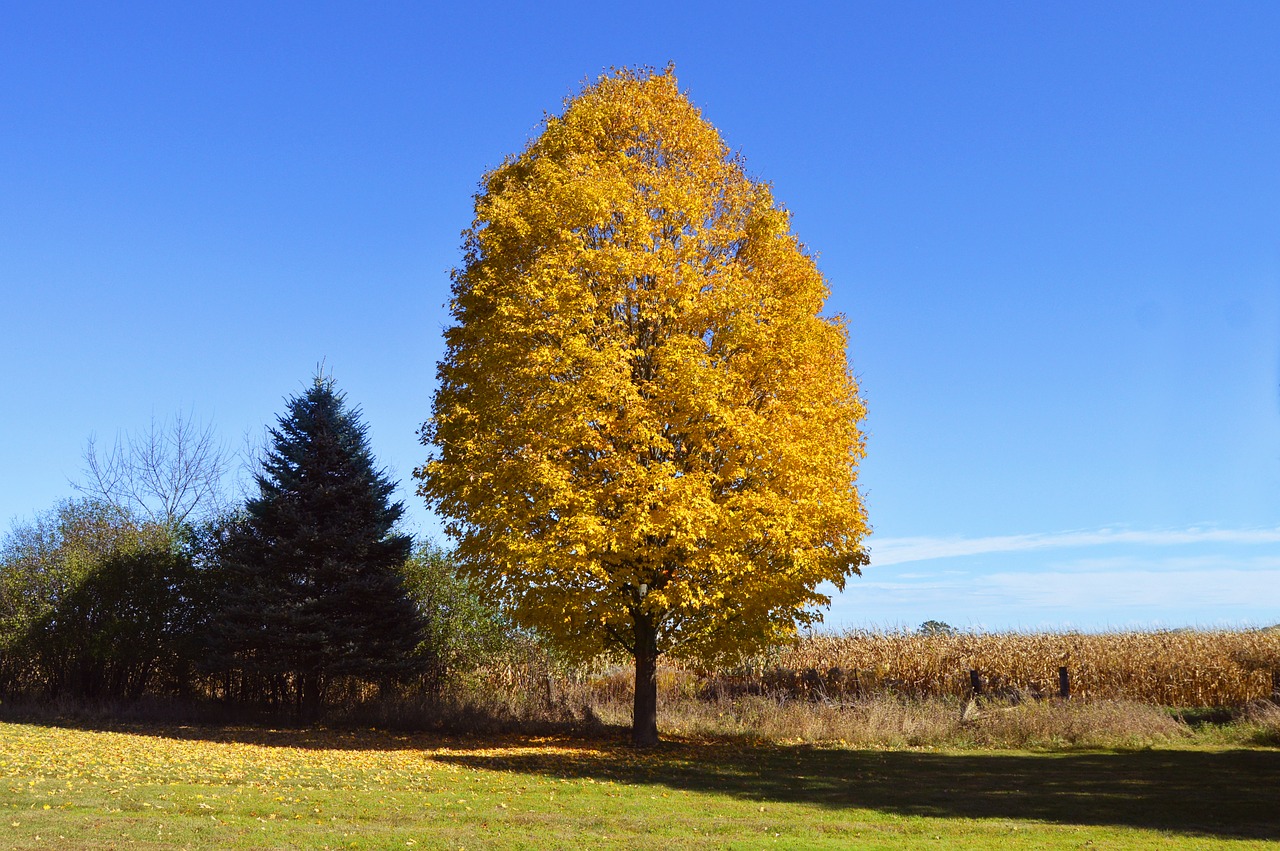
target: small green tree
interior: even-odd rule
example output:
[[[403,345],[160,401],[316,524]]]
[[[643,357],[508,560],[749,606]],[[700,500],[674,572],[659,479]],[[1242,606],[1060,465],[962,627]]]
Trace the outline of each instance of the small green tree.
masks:
[[[385,684],[411,672],[419,663],[413,652],[421,640],[420,620],[403,586],[400,569],[410,553],[410,537],[394,531],[404,506],[389,499],[396,485],[375,464],[358,410],[349,409],[331,377],[318,374],[306,392],[287,401],[287,411],[269,433],[272,444],[256,479],[259,495],[246,503],[244,516],[229,525],[219,544],[218,613],[211,626],[212,662],[283,681],[301,719],[315,718],[333,678],[345,676]]]
[[[184,593],[192,575],[189,554],[166,524],[141,520],[127,511],[94,500],[67,501],[30,523],[14,528],[0,549],[0,651],[4,652],[0,683],[5,690],[24,690],[89,699],[138,698],[167,667],[170,676],[181,664]]]
[[[418,610],[424,626],[423,639],[417,651],[423,660],[427,687],[437,693],[450,678],[468,673],[500,656],[504,650],[513,627],[500,611],[485,602],[470,580],[461,574],[453,553],[435,544],[423,544],[403,565],[406,589]]]

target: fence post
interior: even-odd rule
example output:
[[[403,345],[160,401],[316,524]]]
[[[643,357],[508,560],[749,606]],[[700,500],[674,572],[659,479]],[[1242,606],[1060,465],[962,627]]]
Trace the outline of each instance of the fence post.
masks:
[[[846,692],[846,673],[841,667],[836,666],[829,669],[827,673],[827,677],[830,682],[830,690],[835,692],[843,702]]]
[[[982,682],[978,671],[971,669],[969,673],[970,677],[970,681],[973,697],[977,698],[982,696]]]
[[[1272,688],[1271,699],[1273,703],[1280,704],[1280,669],[1272,670]]]
[[[1059,689],[1060,697],[1064,700],[1070,700],[1070,684],[1068,670],[1066,666],[1060,666],[1058,670],[1059,678]]]

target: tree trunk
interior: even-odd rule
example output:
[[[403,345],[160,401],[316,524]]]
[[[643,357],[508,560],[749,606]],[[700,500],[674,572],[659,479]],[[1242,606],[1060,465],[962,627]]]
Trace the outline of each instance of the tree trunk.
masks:
[[[636,677],[634,693],[632,743],[636,747],[644,748],[657,746],[659,739],[656,722],[657,693],[656,665],[658,656],[655,625],[648,618],[637,615],[635,619],[635,661]]]
[[[315,723],[319,717],[322,700],[322,686],[321,675],[313,670],[300,675],[299,680],[296,710],[296,718],[298,723],[302,725],[309,725]]]

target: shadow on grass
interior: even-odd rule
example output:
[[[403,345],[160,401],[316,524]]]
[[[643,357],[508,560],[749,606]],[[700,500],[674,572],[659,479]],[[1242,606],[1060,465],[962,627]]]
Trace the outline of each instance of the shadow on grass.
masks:
[[[865,808],[908,816],[1025,819],[1055,823],[1140,828],[1214,837],[1280,840],[1280,750],[1160,750],[1023,753],[992,751],[951,752],[879,751],[774,745],[731,740],[666,742],[652,751],[637,751],[626,745],[626,729],[600,726],[590,731],[549,730],[535,737],[529,731],[476,735],[405,733],[349,728],[275,729],[257,726],[150,724],[24,717],[0,710],[0,720],[88,730],[106,730],[179,739],[310,749],[428,751],[433,760],[479,769],[620,782],[732,796],[751,801],[801,803],[839,809]]]
[[[545,708],[526,717],[492,711],[489,706],[460,702],[425,705],[402,717],[388,716],[375,704],[314,723],[300,724],[286,713],[208,702],[203,703],[144,699],[125,703],[15,699],[0,700],[0,722],[100,732],[114,732],[182,739],[306,749],[378,750],[431,747],[430,743],[458,739],[506,740],[515,737],[550,737],[591,739],[616,738],[630,729],[607,725],[591,714],[574,713],[559,705]]]
[[[619,746],[559,754],[448,753],[435,758],[474,768],[536,773],[571,778],[593,778],[736,796],[748,800],[806,803],[833,808],[865,808],[911,816],[1026,819],[1069,824],[1122,826],[1228,838],[1280,839],[1280,752],[1243,750],[1217,751],[1168,750],[1037,754],[992,752],[952,753],[841,750],[804,747],[673,743],[640,757]]]

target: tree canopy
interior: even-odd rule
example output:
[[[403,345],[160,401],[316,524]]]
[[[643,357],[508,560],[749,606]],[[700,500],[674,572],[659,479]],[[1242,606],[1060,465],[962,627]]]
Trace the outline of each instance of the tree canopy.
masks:
[[[671,69],[661,72],[620,70],[583,89],[524,151],[484,177],[453,284],[452,315],[431,418],[421,432],[432,456],[416,473],[420,492],[445,519],[469,568],[519,619],[583,655],[619,647],[637,658],[636,743],[655,742],[653,664],[660,653],[705,659],[789,636],[830,600],[817,589],[825,581],[839,587],[865,563],[866,512],[855,482],[864,407],[847,363],[845,322],[821,314],[829,290],[813,259],[790,231],[790,214],[773,200],[769,185],[747,178],[743,164],[680,90]]]

